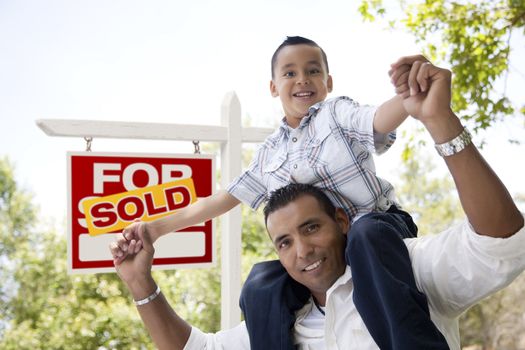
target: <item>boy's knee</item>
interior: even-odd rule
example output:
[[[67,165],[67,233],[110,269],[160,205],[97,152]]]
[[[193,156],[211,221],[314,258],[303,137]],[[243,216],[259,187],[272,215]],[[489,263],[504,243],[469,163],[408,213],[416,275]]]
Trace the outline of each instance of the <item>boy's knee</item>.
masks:
[[[376,249],[386,247],[391,247],[403,245],[403,238],[412,237],[414,236],[408,233],[408,229],[399,224],[395,218],[383,213],[371,213],[362,217],[355,222],[348,233],[346,250],[347,260],[351,251],[363,252],[369,249]]]
[[[351,228],[348,234],[348,246],[359,245],[366,243],[374,243],[379,241],[385,238],[384,235],[385,234],[384,230],[387,224],[386,222],[382,221],[380,216],[373,213],[365,215],[352,224]]]

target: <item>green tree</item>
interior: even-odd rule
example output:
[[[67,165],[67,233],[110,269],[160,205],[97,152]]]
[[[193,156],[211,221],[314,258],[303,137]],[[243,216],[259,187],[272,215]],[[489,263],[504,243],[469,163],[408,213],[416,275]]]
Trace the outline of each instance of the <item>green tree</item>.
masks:
[[[464,216],[453,181],[449,175],[438,175],[435,170],[436,166],[420,147],[408,146],[405,150],[401,164],[398,183],[395,184],[396,193],[403,208],[412,215],[419,229],[419,232],[423,234],[430,232],[435,233],[439,232],[449,227],[454,222],[464,217]],[[412,131],[411,135],[415,135]]]
[[[409,1],[399,0],[402,15],[389,21],[390,27],[402,27],[409,31],[424,47],[423,52],[436,63],[447,62],[451,65],[454,74],[452,103],[454,110],[461,114],[463,120],[468,120],[475,130],[485,129],[510,116],[519,108],[525,116],[525,106],[518,106],[509,101],[504,86],[503,91],[495,92],[495,83],[500,79],[505,79],[511,65],[509,58],[512,49],[510,43],[512,34],[517,32],[523,34],[525,26],[525,2],[521,0],[479,0],[475,1],[459,0],[419,0]],[[361,0],[359,11],[365,21],[373,21],[378,17],[386,18],[387,14],[398,13],[391,8],[387,10],[383,0]]]
[[[0,160],[0,349],[153,349],[153,345],[127,292],[116,274],[68,275],[66,265],[66,239],[54,231],[39,228],[37,210],[31,202],[31,195],[18,187],[13,174],[13,167],[6,158]],[[167,298],[172,301],[179,313],[194,325],[210,331],[218,330],[220,323],[220,274],[218,268],[199,270],[158,271],[154,273]]]

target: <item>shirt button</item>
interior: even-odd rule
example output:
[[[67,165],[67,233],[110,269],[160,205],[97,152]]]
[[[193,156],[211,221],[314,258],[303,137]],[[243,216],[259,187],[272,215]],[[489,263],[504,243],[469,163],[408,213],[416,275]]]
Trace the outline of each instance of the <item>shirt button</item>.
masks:
[[[292,140],[293,142],[297,142],[297,138],[295,137],[293,137]]]
[[[298,165],[297,167],[297,164],[294,164],[293,168],[296,169],[297,169]]]

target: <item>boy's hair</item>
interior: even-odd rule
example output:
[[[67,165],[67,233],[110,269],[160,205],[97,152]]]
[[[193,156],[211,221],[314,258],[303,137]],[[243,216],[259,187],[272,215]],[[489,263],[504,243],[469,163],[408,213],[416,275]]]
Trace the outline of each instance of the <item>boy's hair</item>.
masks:
[[[304,44],[315,47],[319,48],[321,50],[322,56],[327,72],[329,73],[328,63],[326,54],[322,48],[315,42],[309,39],[299,36],[287,36],[287,37],[276,50],[273,55],[271,61],[271,73],[272,79],[275,77],[274,70],[277,61],[277,57],[279,53],[284,47],[288,46]]]
[[[272,213],[303,196],[309,195],[315,198],[324,212],[332,218],[335,218],[336,208],[327,196],[320,189],[308,184],[292,183],[273,191],[272,191],[263,211],[266,226],[268,217]]]

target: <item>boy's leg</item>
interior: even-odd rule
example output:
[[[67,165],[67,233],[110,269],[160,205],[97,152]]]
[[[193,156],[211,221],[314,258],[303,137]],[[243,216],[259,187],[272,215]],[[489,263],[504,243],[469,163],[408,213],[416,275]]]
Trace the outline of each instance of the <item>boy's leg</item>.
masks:
[[[291,278],[278,260],[259,263],[254,265],[242,289],[240,299],[240,306],[243,312],[249,335],[252,350],[282,349],[283,350],[294,349],[291,332],[295,322],[295,312],[303,306],[310,296],[309,290]]]
[[[371,335],[381,349],[397,349],[401,350],[420,349],[449,349],[447,342],[430,318],[426,296],[417,289],[408,252],[402,239],[416,236],[417,228],[408,214],[393,207],[386,213],[370,213],[357,220],[352,226],[348,236],[345,258],[351,269],[354,286],[353,300]]]

